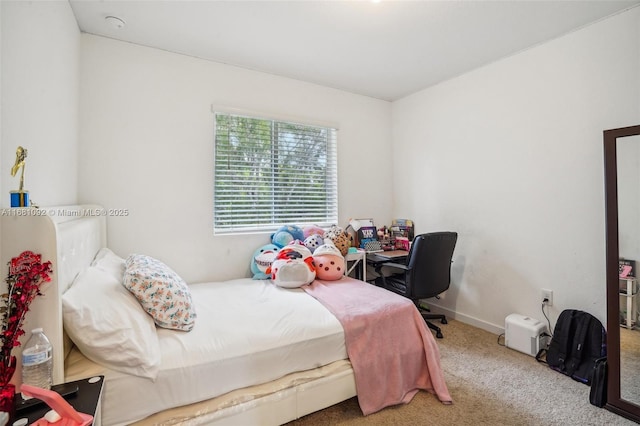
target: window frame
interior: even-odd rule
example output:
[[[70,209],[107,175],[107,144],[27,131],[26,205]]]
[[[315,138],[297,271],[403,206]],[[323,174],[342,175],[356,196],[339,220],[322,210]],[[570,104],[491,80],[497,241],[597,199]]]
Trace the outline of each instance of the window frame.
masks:
[[[213,169],[213,227],[214,235],[247,234],[254,234],[272,232],[285,224],[294,224],[299,226],[314,225],[325,227],[335,224],[338,220],[338,139],[339,127],[333,123],[322,122],[285,116],[276,116],[258,112],[212,105],[214,138],[213,139]],[[284,219],[281,214],[275,212],[277,206],[275,193],[277,189],[277,184],[271,182],[271,220],[268,224],[261,220],[255,220],[249,224],[243,225],[237,222],[229,225],[220,225],[218,219],[220,206],[218,188],[219,171],[217,168],[219,152],[218,129],[218,119],[221,115],[232,117],[239,117],[290,126],[302,126],[311,129],[322,129],[327,132],[326,160],[324,189],[328,191],[326,206],[328,206],[322,218],[317,217],[312,220],[302,217]],[[274,151],[274,136],[271,134],[271,151]],[[300,202],[308,201],[307,196],[303,195]],[[270,163],[273,167],[274,161],[272,156]],[[232,219],[234,215],[227,215]],[[311,209],[315,211],[311,203]]]

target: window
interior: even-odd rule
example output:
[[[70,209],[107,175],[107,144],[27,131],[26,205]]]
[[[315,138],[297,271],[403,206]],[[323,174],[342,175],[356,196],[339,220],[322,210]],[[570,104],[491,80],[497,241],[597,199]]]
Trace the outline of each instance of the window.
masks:
[[[337,223],[337,168],[336,129],[225,113],[215,113],[215,171],[214,194],[214,232],[218,234],[236,232],[269,231],[285,224],[328,226]]]

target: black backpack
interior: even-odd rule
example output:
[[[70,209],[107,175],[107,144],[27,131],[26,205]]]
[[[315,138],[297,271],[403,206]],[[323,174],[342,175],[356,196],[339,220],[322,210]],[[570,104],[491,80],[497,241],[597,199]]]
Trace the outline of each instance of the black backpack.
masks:
[[[605,357],[596,360],[591,386],[589,398],[591,404],[602,408],[607,402],[607,385],[608,371],[607,358]]]
[[[597,360],[607,356],[606,339],[606,331],[599,320],[588,313],[583,311],[570,309],[562,311],[555,326],[553,336],[546,353],[546,362],[551,368],[587,385],[591,385]],[[545,351],[541,350],[536,357],[539,361]]]

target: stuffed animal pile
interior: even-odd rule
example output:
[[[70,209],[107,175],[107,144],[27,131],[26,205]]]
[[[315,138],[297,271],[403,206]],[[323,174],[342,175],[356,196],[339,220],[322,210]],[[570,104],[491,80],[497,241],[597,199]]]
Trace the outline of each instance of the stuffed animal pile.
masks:
[[[301,228],[295,225],[284,225],[271,235],[271,244],[267,244],[257,249],[252,256],[251,271],[254,279],[259,280],[270,279],[275,285],[285,288],[297,288],[311,283],[316,277],[325,280],[338,280],[343,277],[346,266],[344,257],[348,252],[350,244],[349,238],[342,228],[335,225],[326,231],[320,227],[312,225]]]

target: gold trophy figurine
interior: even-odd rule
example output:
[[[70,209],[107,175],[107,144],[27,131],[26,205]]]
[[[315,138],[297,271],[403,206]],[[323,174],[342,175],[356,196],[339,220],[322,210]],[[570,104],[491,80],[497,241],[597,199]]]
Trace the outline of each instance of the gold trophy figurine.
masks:
[[[15,163],[11,170],[11,174],[14,178],[18,171],[22,168],[21,172],[19,188],[17,191],[10,191],[11,201],[11,207],[29,207],[29,192],[24,190],[24,176],[25,162],[27,155],[27,151],[28,150],[19,145],[16,151],[16,158]]]

